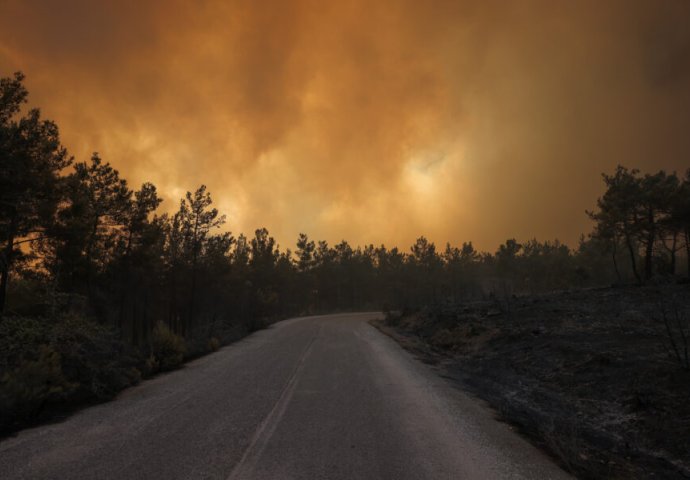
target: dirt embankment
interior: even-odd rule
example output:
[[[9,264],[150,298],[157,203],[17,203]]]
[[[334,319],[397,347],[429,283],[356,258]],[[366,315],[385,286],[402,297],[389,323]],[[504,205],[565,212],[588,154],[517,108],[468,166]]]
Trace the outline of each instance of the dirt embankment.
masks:
[[[445,306],[414,313],[391,314],[376,325],[426,361],[435,364],[441,374],[452,379],[492,405],[503,419],[516,425],[534,441],[549,451],[571,472],[582,478],[690,478],[690,371],[683,367],[690,328],[690,287],[683,286],[608,288],[509,298]]]

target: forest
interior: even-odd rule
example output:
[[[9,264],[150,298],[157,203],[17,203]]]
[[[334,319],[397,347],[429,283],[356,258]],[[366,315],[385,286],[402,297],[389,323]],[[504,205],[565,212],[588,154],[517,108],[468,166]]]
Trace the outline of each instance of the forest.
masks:
[[[479,252],[471,244],[437,246],[422,235],[407,249],[377,245],[354,246],[343,240],[335,245],[300,234],[293,248],[281,248],[265,227],[247,235],[230,233],[225,216],[214,207],[211,193],[202,185],[184,195],[176,209],[161,208],[162,200],[152,182],[133,187],[108,160],[95,153],[86,161],[75,160],[61,143],[58,125],[42,117],[39,109],[27,107],[28,95],[21,72],[0,80],[0,419],[0,429],[13,429],[58,406],[108,399],[125,387],[157,372],[176,368],[187,359],[202,355],[282,318],[326,312],[369,310],[409,310],[438,304],[596,286],[682,282],[690,276],[690,173],[644,172],[620,166],[613,172],[603,174],[605,191],[587,214],[594,226],[573,249],[557,240],[549,241],[508,239],[494,252]]]

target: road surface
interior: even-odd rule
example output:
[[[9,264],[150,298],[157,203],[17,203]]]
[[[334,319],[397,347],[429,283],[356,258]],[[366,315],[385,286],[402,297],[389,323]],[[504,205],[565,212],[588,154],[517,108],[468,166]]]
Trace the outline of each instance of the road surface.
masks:
[[[553,462],[506,426],[496,421],[484,406],[455,389],[366,322],[376,314],[344,314],[287,320],[187,365],[184,369],[154,378],[124,392],[114,401],[82,410],[62,422],[27,430],[0,442],[0,478],[4,480],[23,479],[223,479],[463,479],[506,478],[553,479],[568,478]]]

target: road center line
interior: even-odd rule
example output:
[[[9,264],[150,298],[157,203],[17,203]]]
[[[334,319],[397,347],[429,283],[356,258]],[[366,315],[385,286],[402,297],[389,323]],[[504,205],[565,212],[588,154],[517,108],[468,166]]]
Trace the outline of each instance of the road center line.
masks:
[[[262,453],[276,429],[280,421],[286,410],[294,391],[300,374],[304,367],[307,358],[313,346],[323,327],[322,323],[318,330],[311,339],[303,351],[295,367],[282,391],[280,396],[269,413],[256,430],[241,459],[228,476],[226,480],[233,480],[246,478],[249,473],[253,470]]]

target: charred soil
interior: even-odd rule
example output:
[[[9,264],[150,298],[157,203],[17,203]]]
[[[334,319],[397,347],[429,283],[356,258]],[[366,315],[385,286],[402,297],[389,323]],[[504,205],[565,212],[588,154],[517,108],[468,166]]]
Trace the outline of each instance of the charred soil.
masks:
[[[685,284],[652,287],[604,288],[505,298],[434,307],[422,311],[392,313],[375,325],[428,363],[434,364],[440,373],[489,403],[498,413],[500,418],[512,424],[558,459],[564,467],[581,478],[690,478],[690,372],[684,363],[690,334],[690,288]]]

